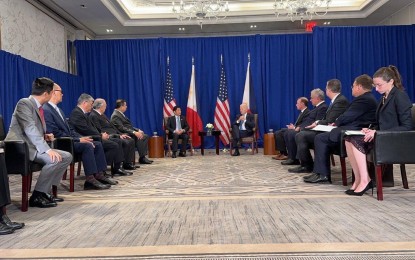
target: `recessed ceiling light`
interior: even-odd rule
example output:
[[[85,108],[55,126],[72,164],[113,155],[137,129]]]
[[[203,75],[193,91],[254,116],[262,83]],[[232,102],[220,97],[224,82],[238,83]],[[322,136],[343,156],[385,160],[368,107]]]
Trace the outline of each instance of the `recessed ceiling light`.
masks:
[[[322,24],[326,25],[330,25],[331,22],[329,21],[327,21]]]
[[[250,25],[251,30],[252,28],[256,28],[258,26],[254,25]]]
[[[106,29],[106,32],[109,33],[113,32],[113,30],[111,29]]]
[[[185,31],[185,28],[184,27],[180,27],[179,30],[180,31]]]

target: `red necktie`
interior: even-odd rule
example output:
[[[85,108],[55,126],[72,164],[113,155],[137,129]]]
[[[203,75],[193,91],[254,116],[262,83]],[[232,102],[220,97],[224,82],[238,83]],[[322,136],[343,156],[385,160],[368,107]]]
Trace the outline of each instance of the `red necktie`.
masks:
[[[45,124],[44,111],[42,106],[39,107],[39,112],[43,126],[45,126]]]

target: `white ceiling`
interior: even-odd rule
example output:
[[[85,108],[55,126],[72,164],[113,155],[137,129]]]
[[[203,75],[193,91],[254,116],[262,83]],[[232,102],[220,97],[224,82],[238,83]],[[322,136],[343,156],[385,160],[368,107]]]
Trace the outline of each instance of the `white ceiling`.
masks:
[[[26,0],[32,3],[46,8],[64,19],[76,29],[83,30],[92,37],[97,39],[110,38],[170,37],[208,36],[217,35],[234,35],[303,32],[305,25],[298,21],[293,22],[287,17],[274,15],[274,0],[248,1],[250,0],[229,1],[229,12],[226,19],[220,20],[204,20],[202,29],[197,21],[191,20],[179,21],[171,11],[172,7],[172,1],[160,0]],[[322,17],[312,17],[320,25],[329,20],[331,26],[376,25],[389,16],[409,5],[414,0],[332,0],[328,13]],[[177,6],[181,0],[175,0]],[[256,25],[256,28],[251,28],[251,25]],[[178,28],[185,28],[184,32]],[[113,32],[106,32],[110,28]]]

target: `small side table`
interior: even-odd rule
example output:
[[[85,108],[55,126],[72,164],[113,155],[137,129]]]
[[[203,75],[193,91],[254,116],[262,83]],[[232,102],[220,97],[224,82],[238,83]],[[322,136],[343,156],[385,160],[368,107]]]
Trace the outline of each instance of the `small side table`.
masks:
[[[212,135],[210,135],[215,137],[216,156],[217,155],[219,155],[219,136],[221,135],[221,131],[219,130],[212,130]],[[199,131],[198,135],[201,137],[201,155],[204,155],[204,137],[207,136],[208,136],[206,131]]]
[[[164,138],[160,136],[153,136],[149,138],[149,157],[152,158],[163,158],[164,156]]]
[[[264,155],[274,155],[276,154],[275,147],[275,141],[274,134],[272,133],[267,133],[265,134],[264,135]]]

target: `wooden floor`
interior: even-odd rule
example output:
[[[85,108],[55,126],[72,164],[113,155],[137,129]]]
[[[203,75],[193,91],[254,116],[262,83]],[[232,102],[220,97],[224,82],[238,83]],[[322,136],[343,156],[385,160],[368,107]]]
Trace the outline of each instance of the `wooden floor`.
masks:
[[[287,173],[288,166],[284,166],[262,153],[252,155],[248,152],[242,152],[240,157],[232,157],[227,153],[222,153],[218,156],[208,149],[204,157],[199,154],[182,158],[157,158],[152,165],[144,165],[131,176],[117,178],[120,184],[104,191],[82,191],[84,176],[76,178],[75,193],[67,192],[68,181],[63,181],[58,194],[66,200],[55,208],[45,209],[31,208],[25,213],[19,211],[21,181],[19,176],[11,176],[12,205],[8,205],[8,215],[15,221],[26,222],[26,227],[10,235],[0,237],[0,258],[63,259],[67,258],[146,259],[296,259],[287,257],[299,256],[299,259],[351,259],[352,255],[360,259],[415,259],[415,191],[412,187],[415,182],[415,167],[407,166],[410,190],[404,190],[401,185],[399,170],[395,168],[395,187],[384,188],[384,202],[377,201],[370,191],[362,197],[351,197],[344,194],[345,187],[341,186],[339,161],[332,169],[333,184],[307,184],[302,181],[303,174]]]

